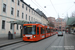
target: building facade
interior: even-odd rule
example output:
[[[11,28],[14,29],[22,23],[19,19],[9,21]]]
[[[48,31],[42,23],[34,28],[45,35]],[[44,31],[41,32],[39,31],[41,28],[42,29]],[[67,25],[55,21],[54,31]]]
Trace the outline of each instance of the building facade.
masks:
[[[56,18],[52,17],[48,17],[49,22],[52,22],[54,24],[54,28],[57,28],[57,30],[65,30],[66,22],[66,20],[61,18],[54,19]]]
[[[41,22],[41,20],[42,16],[31,7],[29,7],[31,6],[27,4],[22,0],[0,0],[0,38],[7,37],[8,35],[8,31],[11,31],[12,34],[12,24],[11,23],[7,23],[7,21],[14,21],[19,20],[30,21],[34,21]],[[20,25],[15,24],[14,29],[16,33],[16,36],[20,36]]]
[[[45,25],[48,25],[48,20],[46,16],[43,12],[38,9],[35,10],[40,14],[42,18],[41,19],[41,23]]]
[[[57,28],[59,30],[65,30],[66,22],[65,20],[61,18],[57,18],[56,20],[56,24],[55,28]]]
[[[56,21],[54,17],[48,17],[48,21],[53,23],[55,28],[56,25]]]

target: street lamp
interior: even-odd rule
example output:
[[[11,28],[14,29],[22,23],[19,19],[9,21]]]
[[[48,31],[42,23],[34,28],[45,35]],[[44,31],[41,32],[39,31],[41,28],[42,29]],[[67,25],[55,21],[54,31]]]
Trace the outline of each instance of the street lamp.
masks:
[[[46,6],[43,7],[46,8]]]

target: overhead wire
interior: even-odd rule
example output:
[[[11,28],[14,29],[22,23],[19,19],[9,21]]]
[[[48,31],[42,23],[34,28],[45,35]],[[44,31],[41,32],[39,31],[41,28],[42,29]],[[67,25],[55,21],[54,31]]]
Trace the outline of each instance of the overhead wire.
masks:
[[[64,13],[71,9],[74,5],[73,4],[70,8],[69,6],[69,10],[68,8]]]
[[[53,5],[58,5],[67,4],[74,3],[72,2],[65,2],[63,3],[55,4]]]
[[[58,14],[51,0],[50,1],[51,3],[57,15],[58,15]]]
[[[36,3],[33,2],[33,1],[31,0],[36,6],[40,7],[43,10],[49,15],[48,12],[43,9],[42,6],[40,6],[40,4],[35,0]],[[37,4],[36,4],[37,3]]]
[[[36,6],[40,7],[43,10],[49,15],[42,7],[42,6],[40,6],[40,4],[35,0],[35,2],[34,2],[31,0]],[[56,13],[58,15],[58,12],[56,11],[56,8],[54,6],[51,0],[50,1]],[[69,10],[71,7],[68,10]],[[36,2],[36,3],[35,2]],[[37,3],[37,4],[36,3]]]
[[[38,5],[31,0],[37,7]]]
[[[70,7],[65,11],[64,12],[63,14],[67,12],[67,18],[68,16],[68,10],[69,10],[75,5],[73,5]]]
[[[59,15],[56,10],[51,0],[50,1],[56,13]],[[72,5],[67,11],[74,6]],[[66,12],[65,10],[64,14]]]
[[[35,0],[36,3],[48,14],[48,13],[39,3]]]

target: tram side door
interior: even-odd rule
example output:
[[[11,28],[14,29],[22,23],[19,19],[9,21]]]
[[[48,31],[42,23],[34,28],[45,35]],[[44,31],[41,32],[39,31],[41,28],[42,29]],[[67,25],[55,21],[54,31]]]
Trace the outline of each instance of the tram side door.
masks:
[[[36,28],[37,32],[37,40],[40,40],[40,28],[38,27]]]
[[[41,39],[45,38],[45,32],[43,31],[45,31],[41,26],[40,31],[41,29],[40,34]]]

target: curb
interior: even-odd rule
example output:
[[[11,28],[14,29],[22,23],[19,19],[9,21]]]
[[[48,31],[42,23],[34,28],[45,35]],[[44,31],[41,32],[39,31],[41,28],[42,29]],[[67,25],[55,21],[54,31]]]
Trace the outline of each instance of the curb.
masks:
[[[23,42],[22,39],[21,41],[9,43],[7,44],[1,45],[0,48],[10,45],[18,43]]]

